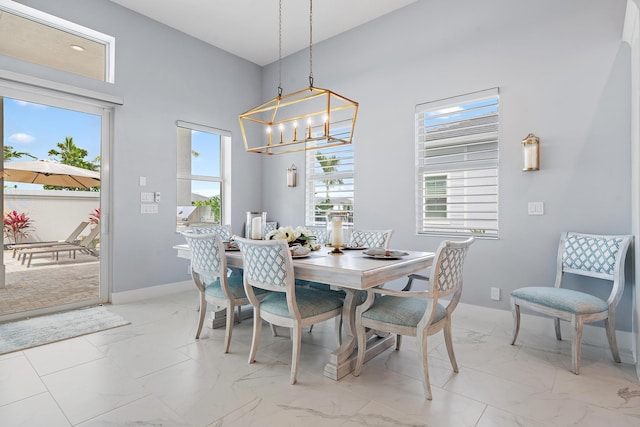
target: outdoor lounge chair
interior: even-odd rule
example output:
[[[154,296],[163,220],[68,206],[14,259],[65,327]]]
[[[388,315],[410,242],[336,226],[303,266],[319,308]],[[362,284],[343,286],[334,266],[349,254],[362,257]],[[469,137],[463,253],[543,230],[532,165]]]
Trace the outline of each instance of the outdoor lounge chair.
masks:
[[[68,251],[71,258],[71,256],[75,259],[77,250],[95,255],[95,252],[89,247],[95,238],[99,235],[100,229],[99,225],[90,230],[92,231],[78,243],[61,243],[55,246],[36,248],[27,248],[19,252],[19,256],[22,255],[22,262],[23,266],[28,254],[28,258],[27,269],[30,265],[32,260],[33,254],[50,253],[57,261],[59,253]]]
[[[80,234],[86,227],[90,223],[86,221],[82,221],[73,231],[67,238],[63,240],[42,242],[34,242],[15,244],[8,246],[13,252],[12,256],[15,258],[16,254],[20,252],[21,250],[29,248],[38,248],[54,246],[67,243],[71,244],[76,242],[76,240]]]

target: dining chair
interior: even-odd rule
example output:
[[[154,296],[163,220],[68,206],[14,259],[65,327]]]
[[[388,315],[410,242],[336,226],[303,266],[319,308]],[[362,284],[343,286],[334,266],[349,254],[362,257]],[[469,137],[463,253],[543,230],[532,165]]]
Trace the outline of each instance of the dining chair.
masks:
[[[599,235],[570,232],[562,232],[557,257],[556,276],[554,286],[537,286],[520,288],[511,292],[511,305],[514,322],[513,339],[511,345],[515,344],[519,332],[521,307],[545,314],[554,318],[555,330],[557,340],[561,340],[560,320],[571,321],[572,339],[572,370],[577,376],[580,372],[581,344],[584,323],[594,322],[604,320],[607,337],[614,361],[621,363],[616,341],[615,324],[615,309],[622,296],[625,284],[625,259],[632,237],[628,235]],[[562,287],[566,273],[579,276],[602,279],[611,282],[611,291],[606,300],[600,298],[582,290],[575,290]],[[577,282],[578,286],[585,282]]]
[[[323,226],[307,226],[306,229],[310,231],[311,235],[315,236],[316,238],[315,244],[322,246],[326,245],[329,241],[329,234],[327,228]]]
[[[230,241],[232,237],[231,225],[229,224],[224,225],[212,224],[213,225],[197,226],[191,227],[186,231],[191,231],[197,234],[210,234],[215,233],[219,235],[223,241]]]
[[[348,247],[360,247],[371,248],[378,247],[388,249],[390,240],[393,230],[370,230],[354,229],[351,234]]]
[[[278,222],[271,221],[267,221],[265,224],[264,235],[265,236],[269,233],[278,229]]]
[[[429,378],[427,354],[427,337],[443,330],[448,355],[454,372],[458,373],[458,366],[455,358],[451,333],[451,317],[459,301],[463,284],[463,266],[469,247],[475,241],[472,237],[464,241],[456,242],[445,240],[439,246],[435,255],[435,262],[432,268],[427,291],[406,291],[377,288],[368,289],[366,301],[356,309],[356,332],[358,344],[358,351],[354,375],[359,376],[363,366],[368,335],[366,328],[396,334],[396,350],[400,349],[400,336],[405,335],[416,337],[418,355],[423,376],[423,386],[426,399],[431,400],[432,396]],[[440,299],[450,296],[449,302]]]
[[[245,292],[254,308],[254,316],[253,335],[249,363],[254,363],[258,347],[263,319],[272,325],[290,328],[292,344],[292,360],[290,378],[290,384],[296,384],[298,370],[302,328],[317,323],[342,315],[343,301],[331,295],[315,291],[305,287],[295,286],[295,278],[291,253],[287,242],[281,239],[269,240],[253,240],[237,238],[243,259]],[[258,291],[270,291],[263,299],[258,298]]]
[[[221,236],[217,233],[203,234],[196,234],[192,232],[182,232],[191,250],[191,267],[192,277],[200,295],[199,319],[195,338],[199,340],[202,329],[208,302],[226,307],[225,347],[223,352],[228,353],[234,325],[234,307],[250,304],[245,292],[242,275],[226,275],[227,269],[225,251]],[[262,298],[267,291],[255,291],[256,298]]]

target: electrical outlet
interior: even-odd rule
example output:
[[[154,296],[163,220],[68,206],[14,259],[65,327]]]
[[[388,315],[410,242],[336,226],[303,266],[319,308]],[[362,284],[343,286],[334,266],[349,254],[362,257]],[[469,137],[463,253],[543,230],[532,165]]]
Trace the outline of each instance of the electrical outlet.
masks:
[[[499,301],[500,299],[500,288],[494,287],[492,287],[491,290],[491,299],[494,300]]]

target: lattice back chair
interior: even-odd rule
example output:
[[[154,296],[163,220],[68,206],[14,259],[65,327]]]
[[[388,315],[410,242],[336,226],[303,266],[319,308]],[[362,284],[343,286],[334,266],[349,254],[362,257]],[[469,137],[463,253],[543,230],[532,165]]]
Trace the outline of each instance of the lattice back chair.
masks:
[[[262,319],[273,325],[290,328],[292,343],[292,361],[290,379],[291,384],[296,384],[301,344],[301,332],[303,327],[324,321],[341,315],[343,302],[339,298],[303,287],[296,287],[291,253],[287,241],[279,239],[262,241],[238,238],[238,242],[243,258],[245,291],[250,301],[254,306],[254,315],[253,336],[249,362],[254,364],[260,338]],[[268,295],[261,300],[256,295],[257,290],[270,291]]]
[[[330,242],[329,238],[329,234],[326,227],[316,226],[307,226],[306,229],[310,231],[312,235],[316,237],[315,244],[322,246]]]
[[[278,226],[278,222],[272,222],[268,221],[265,223],[265,227],[263,235],[265,236],[269,233],[273,231],[277,230]]]
[[[626,255],[632,239],[630,235],[599,235],[570,232],[562,232],[558,251],[556,277],[554,286],[530,287],[519,288],[511,292],[511,304],[514,322],[512,346],[516,342],[520,325],[520,308],[522,307],[554,317],[556,340],[561,340],[560,320],[570,321],[573,333],[572,346],[572,371],[576,374],[580,374],[581,343],[584,323],[604,320],[606,332],[614,362],[621,363],[616,341],[615,326],[615,309],[622,296],[625,283],[624,267]],[[566,273],[611,281],[611,291],[606,301],[588,293],[580,291],[562,288],[563,278]]]
[[[350,247],[359,247],[372,248],[376,247],[388,249],[390,240],[393,230],[369,230],[353,229],[348,245]]]
[[[228,277],[226,273],[227,269],[225,251],[220,235],[216,233],[208,234],[196,234],[192,232],[182,232],[191,250],[191,267],[192,277],[200,295],[200,314],[195,338],[199,340],[204,321],[208,302],[226,307],[225,353],[228,353],[234,324],[234,307],[249,304],[244,290],[243,279],[242,275]]]
[[[215,233],[219,235],[223,241],[230,241],[232,237],[231,224],[227,224],[225,225],[214,225],[198,226],[189,228],[190,231],[197,234],[210,234]]]
[[[402,291],[380,288],[367,289],[367,300],[356,309],[356,332],[358,344],[358,353],[354,375],[359,377],[364,362],[367,336],[366,328],[397,334],[397,338],[403,335],[416,336],[417,348],[423,376],[423,386],[426,399],[431,400],[432,396],[429,378],[427,354],[427,337],[443,330],[446,346],[452,367],[454,372],[458,372],[458,366],[455,358],[451,334],[451,317],[460,299],[463,283],[463,268],[468,249],[475,239],[472,237],[462,242],[442,241],[435,254],[435,263],[432,267],[428,291]],[[439,300],[450,296],[449,302]],[[396,344],[396,350],[400,349],[398,340]]]

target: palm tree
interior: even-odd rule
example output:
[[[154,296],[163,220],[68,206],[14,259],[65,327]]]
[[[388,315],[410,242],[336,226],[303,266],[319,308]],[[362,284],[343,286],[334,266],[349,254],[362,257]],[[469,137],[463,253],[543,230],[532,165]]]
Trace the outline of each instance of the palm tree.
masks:
[[[48,151],[48,156],[53,157],[60,157],[54,159],[61,163],[89,170],[94,171],[98,170],[99,166],[93,162],[84,159],[88,155],[88,151],[75,145],[72,137],[65,137],[65,141],[57,143],[58,150],[52,149]],[[42,188],[49,190],[51,189],[58,190],[62,189],[72,191],[99,191],[100,187],[98,186],[88,189],[72,187],[65,187],[45,185]]]
[[[341,160],[334,155],[328,156],[323,155],[321,152],[317,152],[316,159],[321,168],[322,168],[325,175],[328,175],[337,171],[338,170],[336,166],[337,166]],[[323,180],[325,187],[326,195],[326,199],[329,200],[330,199],[329,195],[330,187],[333,185],[339,185],[343,184],[343,180],[338,178],[333,178],[331,179]]]
[[[56,159],[61,163],[78,167],[94,171],[98,169],[98,167],[95,163],[84,160],[88,153],[88,151],[77,146],[75,144],[72,137],[65,137],[65,141],[56,144],[59,150],[53,149],[49,150],[48,155],[49,157],[59,156],[60,160]]]
[[[31,158],[36,159],[37,157],[25,152],[19,152],[15,151],[13,147],[8,145],[3,146],[4,152],[4,161],[5,161],[26,156]]]

